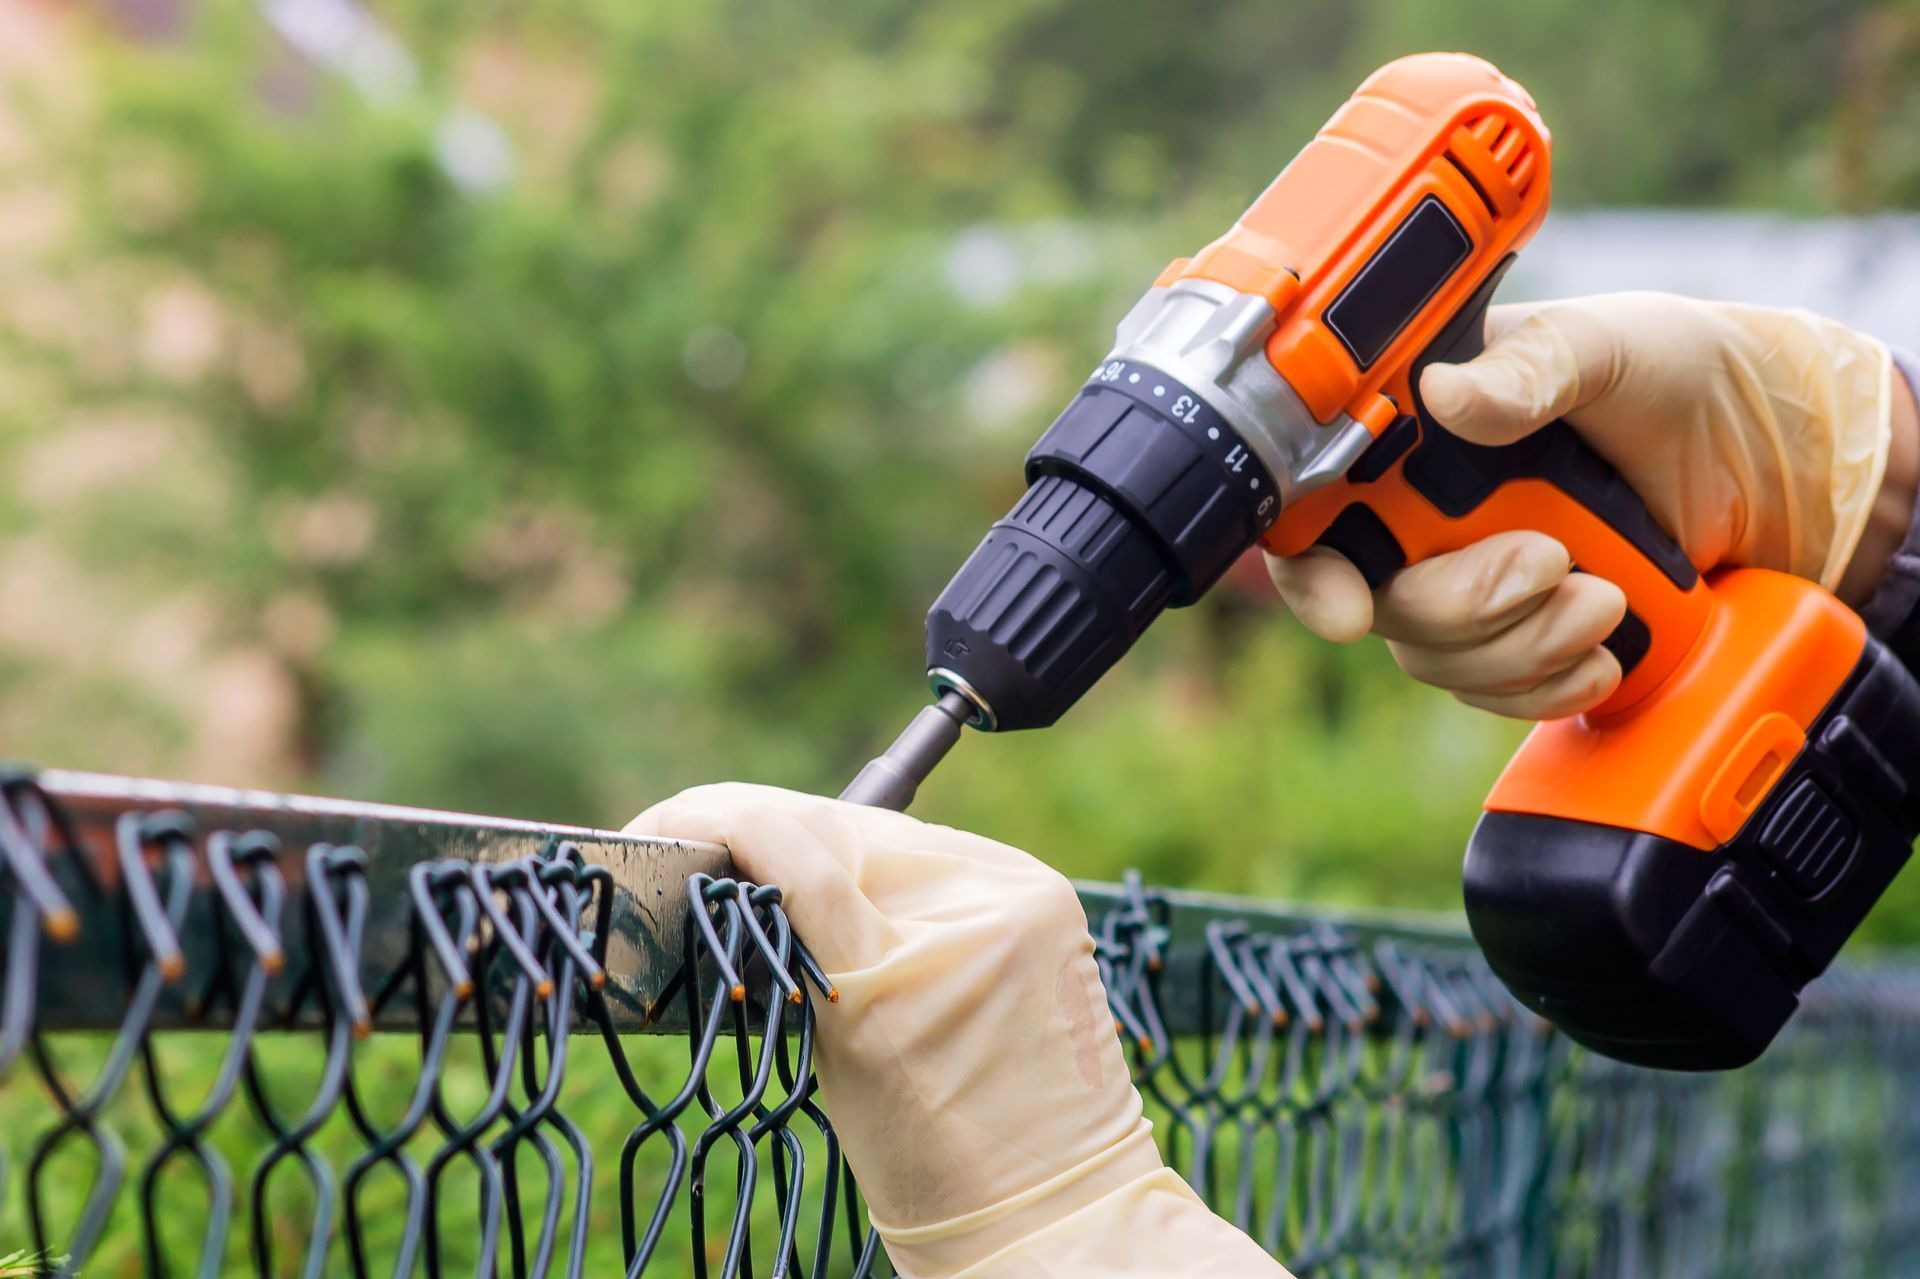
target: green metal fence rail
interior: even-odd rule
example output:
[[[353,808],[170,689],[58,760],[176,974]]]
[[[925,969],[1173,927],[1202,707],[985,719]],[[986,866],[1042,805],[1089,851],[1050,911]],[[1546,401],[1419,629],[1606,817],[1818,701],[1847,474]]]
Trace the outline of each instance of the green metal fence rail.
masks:
[[[811,1082],[814,1011],[830,989],[782,914],[777,888],[736,882],[720,848],[483,818],[60,772],[11,773],[0,791],[0,1274],[596,1275],[882,1275],[890,1273]],[[1579,1052],[1508,999],[1457,927],[1419,919],[1345,918],[1128,884],[1081,887],[1113,1011],[1170,1159],[1208,1200],[1303,1276],[1899,1276],[1920,1274],[1920,966],[1840,970],[1814,986],[1798,1021],[1759,1065],[1728,1076],[1680,1076],[1622,1067]]]

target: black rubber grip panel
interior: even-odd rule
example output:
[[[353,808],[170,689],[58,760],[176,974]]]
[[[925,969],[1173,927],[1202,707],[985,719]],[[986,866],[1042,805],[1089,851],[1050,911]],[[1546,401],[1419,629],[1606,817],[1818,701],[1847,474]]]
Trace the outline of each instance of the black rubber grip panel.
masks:
[[[1404,549],[1386,525],[1369,506],[1356,502],[1345,507],[1318,539],[1318,543],[1336,550],[1358,568],[1370,589],[1378,589],[1407,563]]]
[[[1639,615],[1629,608],[1614,630],[1602,641],[1602,645],[1614,654],[1624,674],[1634,669],[1650,650],[1652,641],[1650,628]]]
[[[1675,541],[1655,522],[1637,493],[1564,420],[1557,420],[1513,443],[1497,446],[1477,445],[1440,428],[1427,414],[1418,393],[1419,372],[1430,362],[1464,362],[1483,350],[1486,307],[1512,259],[1502,262],[1415,362],[1412,379],[1417,419],[1404,417],[1392,424],[1350,468],[1348,479],[1361,484],[1377,481],[1404,454],[1404,480],[1442,513],[1455,519],[1472,512],[1506,482],[1522,479],[1546,480],[1603,520],[1654,564],[1679,590],[1692,589],[1698,572]],[[1405,551],[1365,501],[1355,501],[1336,517],[1317,541],[1350,558],[1375,589],[1406,563]],[[1631,611],[1606,642],[1628,672],[1646,655],[1652,641],[1644,620]]]
[[[1654,520],[1639,497],[1621,480],[1614,468],[1590,448],[1566,422],[1558,420],[1504,447],[1477,445],[1434,426],[1422,414],[1422,439],[1409,454],[1402,472],[1408,484],[1446,515],[1457,518],[1472,512],[1503,483],[1526,478],[1546,480],[1569,495],[1627,539],[1680,590],[1690,589],[1697,579],[1697,571],[1681,549]]]

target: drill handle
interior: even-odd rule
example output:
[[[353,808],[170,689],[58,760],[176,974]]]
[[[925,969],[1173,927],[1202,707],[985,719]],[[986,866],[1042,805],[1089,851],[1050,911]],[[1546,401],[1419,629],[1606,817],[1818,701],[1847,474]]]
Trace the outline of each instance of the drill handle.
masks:
[[[1345,554],[1375,588],[1403,566],[1510,529],[1532,528],[1562,540],[1578,568],[1615,582],[1627,596],[1628,612],[1606,642],[1623,669],[1623,684],[1598,711],[1624,710],[1658,686],[1688,652],[1706,619],[1712,597],[1685,553],[1613,468],[1565,420],[1557,420],[1510,444],[1491,446],[1466,441],[1432,420],[1418,394],[1419,375],[1428,363],[1469,360],[1484,348],[1486,308],[1507,264],[1501,264],[1411,365],[1400,393],[1414,411],[1391,424],[1328,493],[1315,493],[1298,513],[1322,528],[1310,540]],[[1297,538],[1287,511],[1275,531]]]

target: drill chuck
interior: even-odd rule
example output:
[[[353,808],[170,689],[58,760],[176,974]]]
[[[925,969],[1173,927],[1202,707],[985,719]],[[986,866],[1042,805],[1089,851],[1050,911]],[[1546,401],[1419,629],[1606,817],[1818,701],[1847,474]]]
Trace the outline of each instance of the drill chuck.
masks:
[[[926,663],[936,690],[959,689],[979,708],[978,726],[1002,730],[1050,726],[1125,653],[1162,610],[1196,601],[1269,526],[1280,507],[1274,478],[1229,423],[1190,387],[1138,359],[1104,362],[1037,443],[1026,460],[1027,491],[992,529],[937,599],[926,621]]]

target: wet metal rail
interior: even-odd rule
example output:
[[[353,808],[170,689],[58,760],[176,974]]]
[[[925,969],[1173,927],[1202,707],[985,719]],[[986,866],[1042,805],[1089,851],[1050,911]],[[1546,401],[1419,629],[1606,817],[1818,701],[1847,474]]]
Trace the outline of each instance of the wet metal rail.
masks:
[[[122,872],[116,845],[118,826],[128,813],[185,815],[192,838],[218,830],[266,832],[277,840],[288,899],[283,912],[287,962],[267,984],[264,1026],[316,1023],[322,1014],[314,1002],[297,997],[310,981],[306,865],[302,854],[314,845],[357,848],[363,853],[368,912],[358,976],[368,990],[401,967],[409,945],[409,870],[418,863],[451,858],[496,866],[571,849],[584,861],[606,866],[613,877],[612,908],[606,944],[606,1000],[617,1031],[686,1030],[676,1006],[663,1009],[659,1023],[649,1023],[645,1011],[679,966],[686,883],[696,873],[723,878],[730,870],[725,851],[714,845],[624,837],[614,833],[410,808],[49,770],[39,773],[38,784],[66,816],[87,856],[52,860],[50,866],[76,908],[87,944],[65,949],[47,975],[41,1018],[47,1029],[114,1027],[127,1003],[136,969],[119,913]],[[197,857],[181,940],[188,971],[209,978],[215,971],[217,888],[208,859]],[[233,1009],[185,980],[166,986],[153,1012],[154,1029],[230,1026]],[[378,1011],[381,1029],[417,1029],[414,1005],[394,1000]],[[85,891],[83,865],[102,891]]]
[[[60,772],[12,773],[0,790],[0,1274],[144,1274],[887,1275],[811,1078],[814,1013],[834,993],[782,913],[777,888],[735,882],[721,848],[462,815]],[[1080,886],[1115,1019],[1171,1161],[1213,1205],[1304,1276],[1898,1276],[1920,1273],[1920,967],[1899,963],[1835,973],[1814,987],[1801,1018],[1757,1067],[1728,1076],[1679,1076],[1620,1067],[1579,1052],[1507,998],[1454,922],[1421,918],[1350,917],[1129,883]]]

